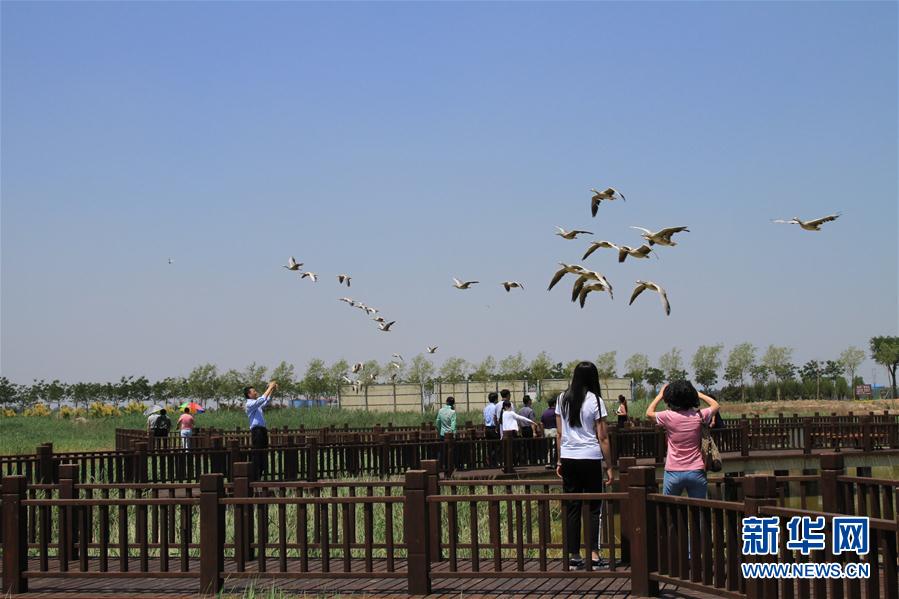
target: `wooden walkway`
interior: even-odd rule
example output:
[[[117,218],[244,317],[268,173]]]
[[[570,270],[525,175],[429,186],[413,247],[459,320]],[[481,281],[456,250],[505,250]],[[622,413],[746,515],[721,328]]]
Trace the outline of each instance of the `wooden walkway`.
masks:
[[[435,575],[430,597],[452,599],[480,597],[527,597],[531,599],[560,599],[580,597],[631,597],[629,577],[608,578],[609,570],[604,569],[594,575],[574,571],[571,576],[558,577],[562,572],[561,561],[550,563],[549,576],[502,578],[443,578],[449,571],[445,562],[433,568]],[[138,597],[142,599],[196,597],[199,578],[156,577],[152,571],[143,576],[125,578],[107,577],[29,577],[29,596],[37,599],[97,597],[108,599],[119,597]],[[340,570],[332,577],[308,578],[271,578],[277,575],[277,560],[270,560],[269,571],[261,582],[254,584],[254,578],[245,576],[256,571],[255,561],[242,578],[226,577],[223,596],[243,597],[246,590],[253,587],[257,596],[265,596],[271,588],[291,596],[320,597],[352,596],[403,599],[417,597],[408,594],[406,577],[370,579],[362,578],[339,578]],[[662,598],[710,599],[716,596],[662,584]],[[290,561],[288,567],[289,572],[299,572],[299,561]],[[310,560],[310,570],[321,569],[320,560]],[[134,559],[130,565],[132,572],[138,572],[140,560]],[[38,569],[40,563],[33,559],[28,566],[33,571]],[[199,570],[198,561],[192,560],[190,566],[192,573]],[[537,572],[537,564],[536,560],[527,564],[527,569]],[[405,569],[405,560],[396,560],[395,568]],[[234,572],[234,563],[226,563],[226,572]],[[376,563],[375,571],[384,571],[385,563]],[[91,563],[88,569],[96,571],[96,563]],[[514,568],[514,560],[507,567]]]

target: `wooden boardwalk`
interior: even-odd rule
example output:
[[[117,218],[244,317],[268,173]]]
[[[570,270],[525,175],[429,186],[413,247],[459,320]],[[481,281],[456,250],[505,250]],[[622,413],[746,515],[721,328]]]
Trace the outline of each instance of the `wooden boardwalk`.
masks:
[[[596,574],[573,572],[569,576],[562,575],[562,563],[557,560],[549,566],[549,573],[535,577],[484,578],[443,578],[448,572],[446,561],[433,567],[434,576],[431,598],[457,599],[461,597],[527,597],[531,599],[560,599],[580,597],[632,597],[629,577],[609,577],[608,568]],[[154,575],[152,571],[139,576],[139,560],[133,559],[130,565],[134,577],[122,578],[105,576],[92,578],[78,577],[29,577],[29,597],[45,599],[60,597],[70,598],[97,597],[108,599],[119,597],[162,598],[197,597],[198,577],[186,578]],[[255,586],[255,593],[264,595],[271,588],[292,596],[329,597],[349,595],[364,597],[388,597],[399,599],[416,597],[408,593],[406,576],[390,579],[339,578],[339,569],[333,577],[303,578],[270,578],[277,570],[277,560],[270,560],[266,579]],[[247,589],[254,586],[253,572],[257,571],[255,562],[240,579],[226,575],[234,572],[234,563],[226,563],[224,595],[242,596]],[[710,599],[716,596],[663,584],[660,597],[700,599]],[[287,563],[289,573],[299,573],[298,560]],[[310,570],[321,570],[320,560],[310,560]],[[39,568],[39,560],[32,560],[29,565],[32,572]],[[198,561],[192,560],[189,569],[195,573],[199,568]],[[375,571],[385,571],[385,563],[376,561]],[[395,560],[396,569],[405,569],[405,560]],[[537,564],[536,559],[528,564],[527,569],[537,572]],[[91,563],[88,571],[97,571],[97,563]],[[509,561],[507,567],[514,568],[514,561]],[[621,573],[627,573],[628,569],[617,569]],[[492,572],[485,568],[487,577]]]

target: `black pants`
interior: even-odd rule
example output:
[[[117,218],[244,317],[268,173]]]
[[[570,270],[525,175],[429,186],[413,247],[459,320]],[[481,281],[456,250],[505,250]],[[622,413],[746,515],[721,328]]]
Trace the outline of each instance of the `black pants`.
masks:
[[[592,459],[575,459],[561,458],[561,469],[564,493],[601,493],[603,489],[603,477],[602,460]],[[567,551],[569,555],[578,555],[580,551],[582,526],[581,515],[582,501],[568,501],[566,517]],[[599,550],[599,535],[600,517],[602,509],[602,501],[589,501],[591,520],[590,528],[591,534],[590,545],[593,550]]]
[[[528,439],[528,441],[521,442],[521,465],[532,465],[534,462],[534,444],[533,440],[534,436],[534,431],[532,426],[522,426],[520,429],[520,437],[523,439]]]
[[[251,448],[258,451],[253,451],[251,460],[254,465],[255,475],[258,481],[263,475],[267,470],[267,452],[258,450],[266,450],[269,446],[267,428],[259,426],[251,428]]]
[[[499,440],[499,433],[496,427],[485,427],[485,438],[492,442],[488,442],[487,453],[487,466],[495,466],[498,462],[499,448],[499,444],[493,441]]]

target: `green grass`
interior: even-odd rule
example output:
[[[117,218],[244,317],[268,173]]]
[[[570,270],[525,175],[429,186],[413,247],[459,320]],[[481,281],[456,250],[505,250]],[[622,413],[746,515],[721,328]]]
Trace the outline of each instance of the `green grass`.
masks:
[[[46,442],[53,442],[55,451],[114,450],[115,428],[143,429],[146,425],[146,418],[138,413],[112,418],[90,418],[83,423],[55,416],[45,417],[24,417],[0,418],[0,454],[30,454],[35,452],[37,445]],[[342,427],[347,424],[351,427],[370,427],[380,424],[384,426],[389,422],[399,426],[419,425],[423,422],[433,423],[436,415],[411,412],[383,413],[313,407],[315,408],[281,408],[268,410],[265,415],[269,429],[286,427],[296,429],[303,425],[307,428]],[[248,428],[247,416],[241,410],[217,410],[196,415],[196,426],[225,429]],[[478,411],[458,414],[458,425],[462,426],[467,419],[479,424],[481,415]]]

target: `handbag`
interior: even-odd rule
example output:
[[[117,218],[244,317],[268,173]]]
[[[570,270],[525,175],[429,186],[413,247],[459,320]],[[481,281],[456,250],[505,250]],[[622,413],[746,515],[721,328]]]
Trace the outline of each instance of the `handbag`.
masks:
[[[717,446],[711,435],[710,429],[708,423],[702,418],[700,413],[702,424],[702,432],[701,449],[706,471],[717,472],[722,471],[722,463],[719,451]]]

